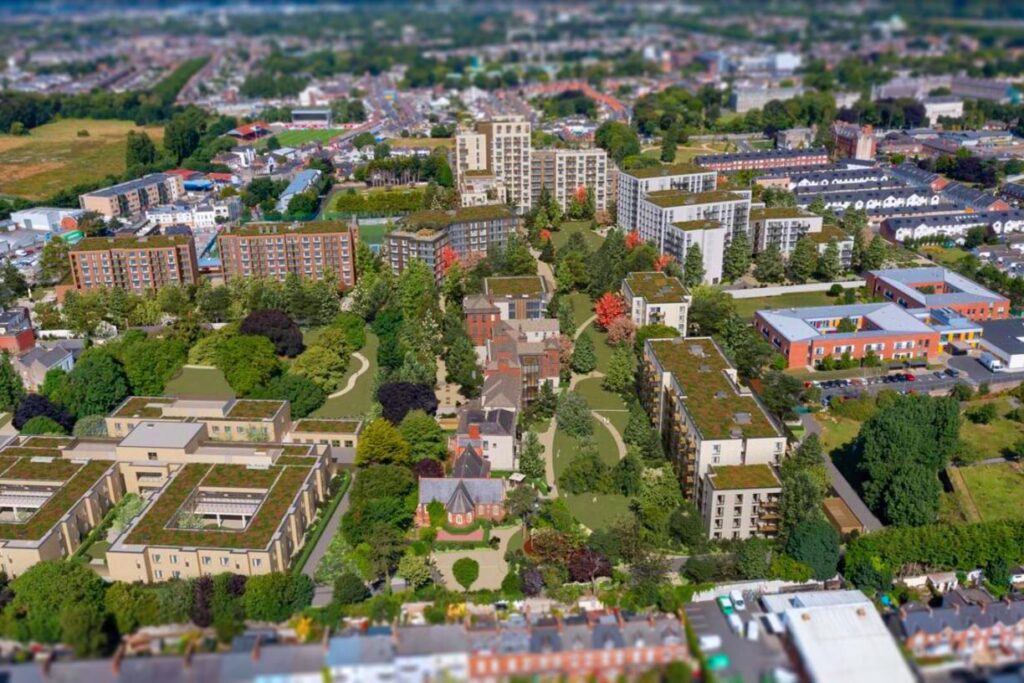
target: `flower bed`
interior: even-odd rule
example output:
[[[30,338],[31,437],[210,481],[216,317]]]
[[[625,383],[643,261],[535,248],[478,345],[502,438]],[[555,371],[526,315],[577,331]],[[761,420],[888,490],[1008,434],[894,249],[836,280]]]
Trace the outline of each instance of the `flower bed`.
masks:
[[[201,486],[210,487],[267,489],[275,482],[282,468],[277,466],[264,470],[250,469],[242,465],[217,464],[213,467],[202,481]]]
[[[110,461],[92,461],[80,467],[79,471],[58,490],[49,499],[26,523],[20,524],[12,523],[0,524],[0,538],[11,540],[38,540],[104,475],[111,466]]]

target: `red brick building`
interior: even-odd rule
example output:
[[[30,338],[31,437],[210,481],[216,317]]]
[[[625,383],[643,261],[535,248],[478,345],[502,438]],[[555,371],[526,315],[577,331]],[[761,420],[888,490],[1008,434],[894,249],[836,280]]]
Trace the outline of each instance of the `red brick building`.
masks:
[[[824,148],[813,148],[811,149],[780,149],[749,152],[719,154],[699,156],[694,159],[695,164],[706,169],[718,171],[761,170],[811,166],[821,166],[830,163],[828,150]]]
[[[74,287],[79,290],[119,288],[141,293],[171,285],[188,286],[198,282],[198,265],[194,241],[191,235],[151,235],[142,237],[95,237],[83,239],[72,247],[69,256]]]
[[[908,309],[949,309],[972,321],[1003,319],[1010,317],[1010,303],[1008,299],[958,274],[940,267],[870,271],[866,278],[866,286],[872,297],[879,297]]]
[[[336,277],[338,289],[348,289],[355,286],[357,278],[355,261],[356,241],[356,230],[343,222],[315,221],[300,223],[255,223],[221,232],[217,239],[225,280],[240,277],[265,277],[282,281],[291,273],[304,280],[321,281],[329,271]]]
[[[0,350],[16,355],[31,350],[35,345],[36,338],[28,310],[21,307],[0,311]]]
[[[429,505],[434,502],[440,502],[444,508],[448,527],[464,528],[483,520],[500,523],[505,517],[505,480],[485,478],[430,478],[424,477],[419,479],[419,495],[416,513],[416,522],[418,526],[430,526]]]

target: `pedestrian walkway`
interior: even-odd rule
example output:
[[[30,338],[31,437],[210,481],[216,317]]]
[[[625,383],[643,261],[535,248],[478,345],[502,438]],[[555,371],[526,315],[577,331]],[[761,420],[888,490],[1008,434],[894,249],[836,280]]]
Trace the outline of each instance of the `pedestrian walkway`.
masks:
[[[350,495],[354,482],[355,474],[349,483],[344,495],[327,524],[315,547],[309,556],[303,568],[303,573],[312,579],[317,567],[324,556],[331,541],[339,531],[341,519],[349,507],[350,501]],[[314,607],[324,606],[330,603],[333,595],[333,586],[316,586],[312,603]]]
[[[345,387],[329,395],[329,398],[335,398],[346,394],[353,389],[360,376],[369,370],[370,364],[367,358],[361,352],[357,352],[352,355],[352,358],[358,361],[361,365],[360,369],[350,376]]]

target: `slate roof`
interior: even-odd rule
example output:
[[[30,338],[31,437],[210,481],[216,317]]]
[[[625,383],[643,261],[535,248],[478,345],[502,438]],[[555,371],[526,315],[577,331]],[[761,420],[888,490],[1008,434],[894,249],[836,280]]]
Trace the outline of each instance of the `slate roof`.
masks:
[[[466,445],[459,456],[455,461],[452,468],[451,475],[454,478],[484,478],[488,477],[490,470],[490,463],[479,454],[473,446]]]
[[[61,348],[48,349],[41,347],[36,347],[23,354],[17,359],[19,363],[26,367],[30,366],[34,363],[38,363],[44,368],[48,370],[56,366],[73,354],[68,350]]]
[[[954,181],[941,190],[942,194],[952,201],[965,207],[980,209],[987,209],[998,200],[994,195],[962,184]]]
[[[513,411],[501,409],[497,409],[485,411],[473,408],[461,410],[459,414],[458,434],[463,435],[467,434],[471,425],[477,426],[482,435],[508,436],[515,434],[515,423],[516,417]]]
[[[828,150],[823,147],[806,149],[777,149],[749,152],[706,155],[694,157],[694,163],[702,166],[711,163],[717,163],[747,160],[757,160],[802,158],[816,156],[828,156]]]
[[[499,504],[503,502],[505,497],[505,482],[500,479],[480,478],[476,479],[436,478],[420,478],[419,483],[419,496],[418,501],[420,505],[426,505],[435,500],[442,502],[449,510],[454,511],[449,505],[462,505],[469,504],[471,509],[476,504]]]
[[[491,302],[489,298],[485,295],[479,294],[465,296],[463,303],[463,308],[465,313],[495,313],[499,310],[497,306]]]
[[[912,603],[899,613],[895,613],[893,618],[897,620],[901,635],[905,638],[917,633],[936,634],[949,630],[953,632],[962,632],[974,626],[984,629],[1000,624],[1007,626],[1014,626],[1024,621],[1024,599],[1019,598],[980,604],[959,599],[955,591],[944,596],[942,606],[934,608],[921,604]]]
[[[908,298],[930,308],[978,302],[1003,302],[1005,298],[989,290],[977,283],[955,272],[937,266],[931,267],[869,271],[873,275],[899,291]],[[948,289],[953,289],[948,293],[924,294],[914,287],[920,283],[930,283],[942,281]]]

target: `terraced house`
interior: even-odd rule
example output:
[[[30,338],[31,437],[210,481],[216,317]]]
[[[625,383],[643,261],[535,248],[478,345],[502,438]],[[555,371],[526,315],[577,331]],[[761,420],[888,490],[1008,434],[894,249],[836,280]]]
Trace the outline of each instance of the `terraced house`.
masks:
[[[712,338],[653,339],[645,341],[641,373],[641,399],[654,425],[661,433],[667,454],[678,463],[684,497],[694,501],[701,512],[709,538],[720,539],[772,536],[778,531],[778,502],[782,487],[775,470],[786,450],[786,437],[750,390],[739,383],[737,373]]]
[[[118,580],[150,582],[227,571],[250,575],[286,570],[302,544],[304,535],[327,496],[330,479],[352,459],[358,422],[324,420],[291,422],[287,401],[194,401],[165,398],[130,397],[107,418],[110,438],[33,437],[15,440],[0,451],[0,566],[13,577],[40,561],[71,556],[108,510],[130,492],[143,498],[145,506],[105,551],[104,561],[110,578]]]

